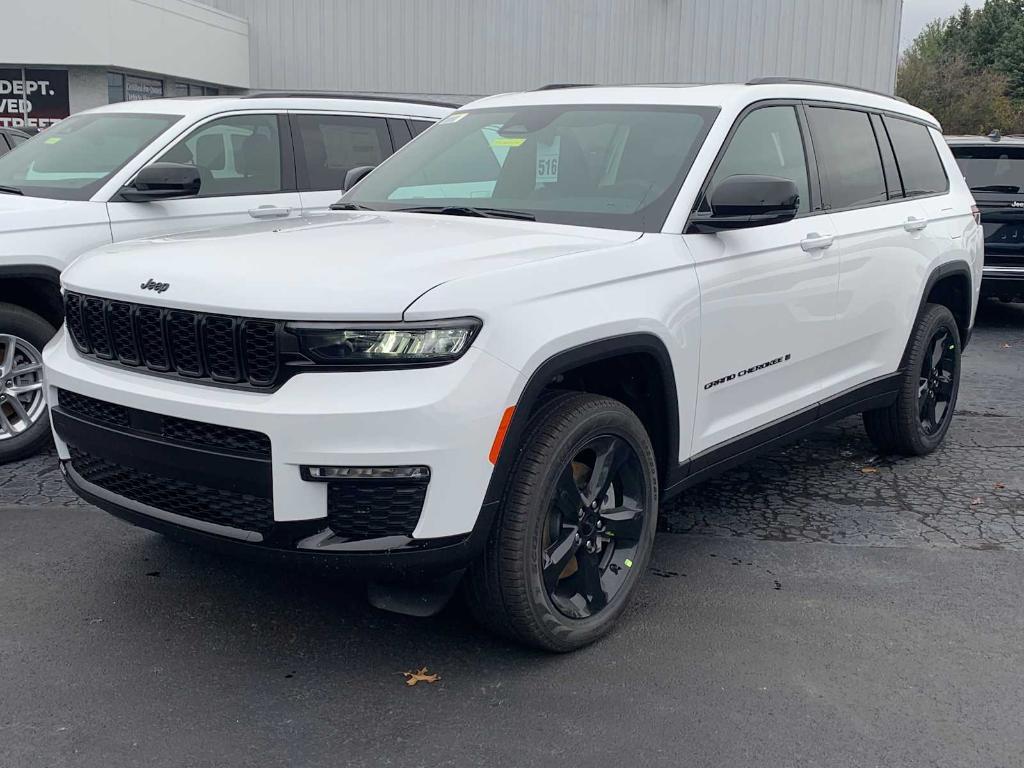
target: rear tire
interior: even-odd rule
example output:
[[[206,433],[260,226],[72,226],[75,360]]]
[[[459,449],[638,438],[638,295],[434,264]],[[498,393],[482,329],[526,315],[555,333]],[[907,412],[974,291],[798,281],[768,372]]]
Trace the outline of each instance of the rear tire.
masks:
[[[481,623],[499,634],[547,651],[566,652],[585,646],[607,633],[624,611],[649,560],[656,528],[658,489],[655,457],[648,434],[635,414],[619,401],[588,394],[568,393],[550,399],[534,415],[527,428],[484,552],[471,567],[463,586],[470,608]]]
[[[952,421],[960,382],[961,342],[957,324],[950,310],[942,305],[928,304],[920,314],[913,330],[901,377],[897,399],[888,407],[864,412],[863,419],[868,436],[881,453],[915,456],[925,455],[936,449],[942,442]]]

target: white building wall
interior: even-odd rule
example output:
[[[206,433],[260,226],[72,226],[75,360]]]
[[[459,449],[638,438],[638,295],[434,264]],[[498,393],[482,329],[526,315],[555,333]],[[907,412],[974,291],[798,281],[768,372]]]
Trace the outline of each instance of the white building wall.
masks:
[[[36,2],[12,2],[2,2],[3,39],[0,45],[0,61],[8,64],[100,67],[152,73],[234,87],[249,87],[249,45],[248,26],[245,20],[192,0],[48,0]]]
[[[478,94],[529,88],[552,82],[602,83],[740,81],[762,75],[786,75],[830,80],[890,92],[894,84],[903,0],[203,0],[249,21],[252,88],[315,89]]]

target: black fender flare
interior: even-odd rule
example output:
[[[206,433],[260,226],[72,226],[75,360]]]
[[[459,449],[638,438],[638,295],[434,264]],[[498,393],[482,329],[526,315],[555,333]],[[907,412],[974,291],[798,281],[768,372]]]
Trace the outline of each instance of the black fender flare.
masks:
[[[0,280],[11,278],[30,278],[41,279],[53,283],[59,290],[60,286],[60,271],[55,268],[41,265],[21,264],[14,264],[12,265],[0,265]]]
[[[603,338],[564,350],[548,358],[533,371],[516,404],[514,414],[507,431],[484,498],[484,507],[495,507],[502,497],[512,468],[518,455],[524,433],[532,411],[542,393],[556,376],[578,367],[625,354],[645,353],[651,356],[657,365],[664,384],[664,406],[667,417],[662,473],[670,473],[677,468],[679,450],[679,412],[675,373],[667,347],[657,335],[647,332]]]
[[[950,276],[959,275],[966,279],[968,286],[968,301],[970,305],[968,311],[968,316],[973,305],[974,283],[970,265],[966,261],[959,259],[938,265],[932,270],[927,279],[919,300],[918,317],[923,310],[932,290],[939,281]],[[966,350],[973,328],[973,322],[970,322],[961,340],[961,348]],[[909,350],[909,337],[914,332],[911,330],[902,360],[906,360],[906,356]]]

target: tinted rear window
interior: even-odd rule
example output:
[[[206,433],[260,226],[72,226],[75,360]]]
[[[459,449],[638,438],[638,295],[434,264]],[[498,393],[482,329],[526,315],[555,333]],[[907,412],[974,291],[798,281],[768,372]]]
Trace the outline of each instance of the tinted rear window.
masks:
[[[896,157],[906,197],[945,192],[948,188],[948,181],[930,131],[927,127],[921,124],[887,116],[884,120]]]
[[[835,210],[867,205],[887,200],[886,185],[878,147],[868,113],[838,108],[823,108],[813,107],[808,110],[812,129],[817,160],[830,194],[830,207]]]
[[[1024,147],[1017,147],[994,145],[990,146],[970,147],[959,146],[951,148],[955,158],[972,191],[1017,194],[1024,190]]]

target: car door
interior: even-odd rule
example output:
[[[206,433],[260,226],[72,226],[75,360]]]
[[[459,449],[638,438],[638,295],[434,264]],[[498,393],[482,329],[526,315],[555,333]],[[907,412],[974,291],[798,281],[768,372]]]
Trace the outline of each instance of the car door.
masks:
[[[346,173],[353,168],[364,166],[375,166],[391,155],[395,147],[388,124],[397,120],[374,116],[313,112],[291,112],[290,117],[296,160],[296,171],[303,215],[326,212],[342,195]]]
[[[108,204],[112,233],[114,241],[225,226],[258,220],[281,219],[298,216],[300,199],[294,183],[294,169],[286,115],[270,113],[240,113],[215,118],[202,123],[176,142],[154,161],[192,164],[199,169],[202,182],[199,193],[195,197],[149,202],[126,202],[115,196]]]
[[[906,196],[883,119],[862,109],[832,105],[808,105],[807,113],[822,178],[823,195],[837,230],[835,248],[839,261],[839,289],[836,302],[838,339],[822,381],[825,397],[841,394],[897,371],[907,341],[909,330],[918,309],[919,291],[928,262],[934,258],[936,226],[931,224],[928,212],[916,196]],[[930,142],[926,129],[922,138]]]
[[[816,175],[799,105],[789,103],[758,106],[740,118],[717,162],[704,195],[712,198],[716,186],[732,176],[767,175],[794,180],[800,193],[800,212],[794,220],[764,226],[705,234],[688,234],[684,237],[694,259],[701,292],[701,335],[699,377],[692,450],[693,455],[761,428],[817,402],[824,359],[833,343],[838,262],[831,245],[834,232],[830,217],[819,210]],[[708,205],[701,200],[696,215]]]

